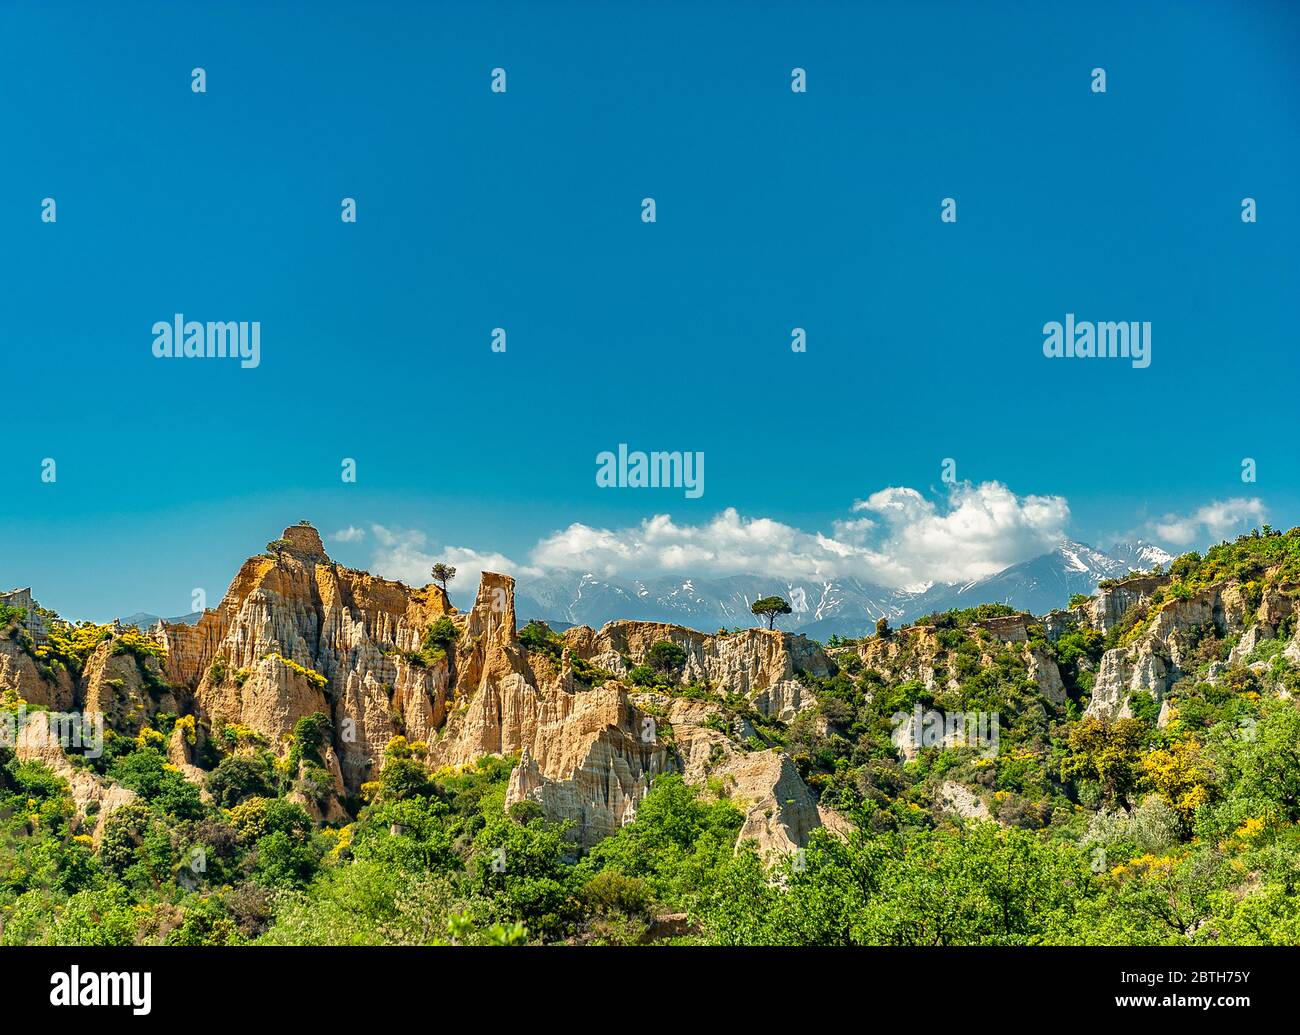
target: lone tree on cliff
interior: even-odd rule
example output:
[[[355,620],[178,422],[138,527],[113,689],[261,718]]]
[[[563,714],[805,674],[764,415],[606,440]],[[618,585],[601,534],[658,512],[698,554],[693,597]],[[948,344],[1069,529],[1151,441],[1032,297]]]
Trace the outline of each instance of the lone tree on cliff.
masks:
[[[877,620],[875,628],[876,636],[882,639],[887,639],[891,634],[891,630],[887,618],[883,616]]]
[[[440,562],[433,565],[431,572],[433,579],[439,583],[445,592],[447,591],[447,583],[456,576],[457,569],[453,567]]]
[[[781,615],[791,614],[792,610],[791,605],[780,596],[769,596],[755,601],[751,606],[751,611],[755,616],[766,617],[768,624],[768,628],[773,629],[776,618]]]

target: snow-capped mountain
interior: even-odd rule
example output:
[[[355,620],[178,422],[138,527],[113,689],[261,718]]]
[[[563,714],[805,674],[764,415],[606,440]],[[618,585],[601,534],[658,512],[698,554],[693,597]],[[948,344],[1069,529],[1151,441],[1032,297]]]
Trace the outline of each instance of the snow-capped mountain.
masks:
[[[188,614],[164,619],[160,616],[146,612],[137,612],[117,620],[124,626],[135,626],[143,631],[147,631],[157,625],[158,621],[164,620],[172,624],[195,624],[202,616],[202,612],[192,612]]]
[[[1052,552],[1012,566],[984,579],[958,586],[936,587],[916,599],[919,609],[914,615],[988,603],[1000,603],[1037,614],[1065,606],[1075,593],[1091,594],[1102,579],[1118,577],[1144,566],[1074,541],[1064,541]]]
[[[1166,567],[1176,558],[1158,546],[1139,539],[1130,543],[1116,543],[1108,552],[1108,556],[1128,562],[1133,570],[1150,570],[1158,565]]]
[[[642,579],[605,578],[588,573],[567,576],[560,574],[521,579],[516,591],[516,613],[521,622],[538,617],[558,626],[584,624],[598,628],[607,621],[622,618],[673,623],[712,632],[718,628],[747,627],[755,623],[749,606],[761,597],[777,594],[791,602],[793,612],[782,619],[782,628],[808,631],[809,635],[854,629],[856,635],[883,615],[895,622],[904,616],[903,593],[850,578],[831,581],[795,580],[752,575],[700,578],[674,575]]]
[[[759,575],[708,577],[669,575],[641,579],[558,572],[520,579],[516,592],[516,613],[521,623],[537,617],[559,628],[582,624],[597,628],[614,619],[628,619],[674,623],[705,631],[756,624],[749,607],[755,599],[775,594],[789,600],[794,611],[780,619],[779,626],[823,641],[831,636],[856,637],[873,630],[877,619],[884,616],[895,626],[932,612],[998,602],[1039,615],[1066,605],[1073,593],[1092,594],[1100,580],[1168,564],[1173,557],[1157,546],[1140,541],[1120,544],[1104,552],[1079,542],[1065,541],[1050,552],[970,583],[932,586],[921,592],[892,589],[851,578],[818,581]],[[458,606],[468,606],[471,598],[457,599]]]

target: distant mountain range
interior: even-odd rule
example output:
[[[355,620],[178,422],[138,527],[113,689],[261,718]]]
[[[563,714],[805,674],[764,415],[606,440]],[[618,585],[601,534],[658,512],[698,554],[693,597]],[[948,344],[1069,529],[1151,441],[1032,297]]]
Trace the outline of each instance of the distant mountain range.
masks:
[[[162,620],[160,616],[144,612],[138,612],[117,620],[124,626],[134,626],[145,632]],[[177,624],[194,624],[202,616],[202,612],[193,612],[189,614],[165,619],[168,623]]]
[[[1073,593],[1093,594],[1099,581],[1171,562],[1173,556],[1153,544],[1140,541],[1120,544],[1105,552],[1078,542],[1064,541],[1053,551],[968,584],[934,585],[920,592],[891,589],[852,578],[817,581],[753,575],[702,578],[673,575],[643,579],[598,577],[589,573],[555,574],[520,579],[516,591],[516,609],[520,623],[538,617],[558,629],[581,624],[597,628],[614,619],[626,619],[674,623],[705,631],[755,624],[749,607],[754,600],[777,593],[792,603],[795,612],[780,619],[779,626],[818,639],[861,636],[882,616],[896,624],[908,622],[929,613],[984,603],[1001,603],[1038,614],[1065,606]]]

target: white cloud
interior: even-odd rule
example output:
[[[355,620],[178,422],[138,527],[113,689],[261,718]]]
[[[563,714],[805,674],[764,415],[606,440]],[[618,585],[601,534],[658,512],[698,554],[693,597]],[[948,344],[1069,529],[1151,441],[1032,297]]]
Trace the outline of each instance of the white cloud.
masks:
[[[365,538],[365,530],[355,526],[350,526],[335,532],[329,538],[330,542],[343,543],[350,543],[360,541]]]
[[[848,520],[837,519],[833,524],[833,528],[837,539],[850,543],[864,543],[870,532],[876,528],[876,522],[866,517]]]
[[[854,504],[855,511],[875,512],[887,528],[880,550],[887,559],[878,581],[894,586],[925,582],[961,582],[983,577],[1053,549],[1065,536],[1070,516],[1068,502],[1061,496],[1018,496],[998,481],[978,484],[959,483],[939,505],[910,488],[887,488]]]
[[[413,586],[424,586],[431,581],[430,568],[438,561],[457,568],[457,590],[474,593],[483,570],[516,575],[537,574],[536,569],[519,565],[500,553],[479,551],[464,547],[447,546],[440,549],[429,549],[426,533],[417,530],[395,529],[374,523],[370,528],[377,545],[371,561],[371,570],[384,577],[399,580]]]
[[[888,586],[912,586],[933,581],[956,582],[982,577],[1049,550],[1064,537],[1070,514],[1066,500],[1057,496],[1017,496],[999,482],[959,484],[938,504],[910,488],[889,487],[853,504],[853,513],[875,515],[834,522],[834,537],[804,530],[766,518],[745,518],[731,507],[701,525],[678,525],[670,515],[657,515],[633,527],[611,530],[576,523],[538,542],[530,558],[537,567],[587,570],[602,574],[650,574],[673,571],[715,575],[766,572],[809,578],[855,576]]]
[[[668,514],[656,515],[630,527],[610,529],[575,523],[538,541],[524,565],[502,554],[449,545],[434,547],[424,532],[373,524],[369,530],[375,546],[370,570],[417,586],[429,583],[431,565],[440,561],[457,567],[460,592],[472,591],[484,569],[528,578],[552,569],[588,571],[604,576],[644,576],[670,572],[712,575],[770,573],[792,578],[823,579],[854,577],[889,587],[915,587],[934,582],[963,582],[987,576],[1052,549],[1065,535],[1069,519],[1068,501],[1059,496],[1018,496],[1000,482],[959,483],[936,501],[906,487],[888,487],[852,504],[850,517],[832,522],[832,535],[809,531],[768,518],[743,516],[732,507],[697,525],[678,523]]]
[[[1262,523],[1266,517],[1267,512],[1262,500],[1257,497],[1212,501],[1185,515],[1168,514],[1151,522],[1149,526],[1152,535],[1180,547],[1212,540],[1223,540],[1235,532],[1244,532],[1247,526]]]
[[[664,571],[690,571],[702,574],[732,572],[781,571],[832,574],[827,565],[834,555],[821,547],[820,538],[768,518],[745,519],[730,507],[703,525],[679,525],[668,515],[655,515],[634,527],[615,530],[599,529],[577,523],[540,541],[530,557],[538,567],[587,570],[603,574],[649,574]]]

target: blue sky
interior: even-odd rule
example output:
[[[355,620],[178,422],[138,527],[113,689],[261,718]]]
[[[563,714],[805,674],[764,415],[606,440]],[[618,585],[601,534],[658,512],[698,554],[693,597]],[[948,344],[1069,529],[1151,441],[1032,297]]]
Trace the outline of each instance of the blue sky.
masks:
[[[1057,528],[1098,545],[1163,526],[1217,539],[1196,512],[1220,501],[1284,527],[1300,523],[1295,401],[1300,13],[1288,4],[728,4],[705,3],[130,4],[122,14],[96,4],[10,2],[0,8],[0,329],[9,435],[0,456],[0,585],[32,585],[41,601],[73,617],[187,612],[192,586],[218,599],[239,561],[298,518],[365,534],[329,546],[340,561],[402,574],[434,555],[498,554],[520,567],[583,562],[588,547],[648,570],[672,563],[671,548],[638,553],[645,518],[672,515],[667,541],[702,549],[720,569],[730,540],[805,558],[817,534],[857,544],[864,573],[933,577],[925,557],[968,548],[986,565],[1029,550]],[[1151,321],[1153,364],[1044,359],[1041,326],[1070,312],[1082,319]],[[193,319],[261,321],[262,364],[154,359],[151,326],[180,312]],[[706,491],[599,489],[594,456],[619,444],[706,454]],[[885,512],[853,505],[893,486],[920,494]],[[951,537],[968,516],[993,520],[992,533]],[[957,460],[958,500],[939,482],[942,458]],[[958,222],[940,223],[941,198],[957,199]],[[342,197],[357,198],[358,222],[340,222]],[[1241,223],[1244,196],[1258,199],[1259,222]],[[1258,482],[1241,484],[1241,458],[1257,460]],[[808,93],[790,92],[794,66],[807,69]],[[489,91],[492,68],[507,69],[507,93]],[[807,354],[789,350],[794,326],[808,331]],[[194,66],[207,70],[207,94],[190,92]],[[488,350],[496,326],[508,330],[507,353]],[[357,460],[356,484],[340,481],[341,458]],[[57,223],[40,221],[42,198],[57,199]],[[1068,515],[1030,503],[1033,496],[1064,500]],[[1107,93],[1092,93],[1089,72],[1106,68]],[[657,199],[657,223],[640,221],[645,196]],[[57,482],[41,482],[43,458],[57,460]]]

